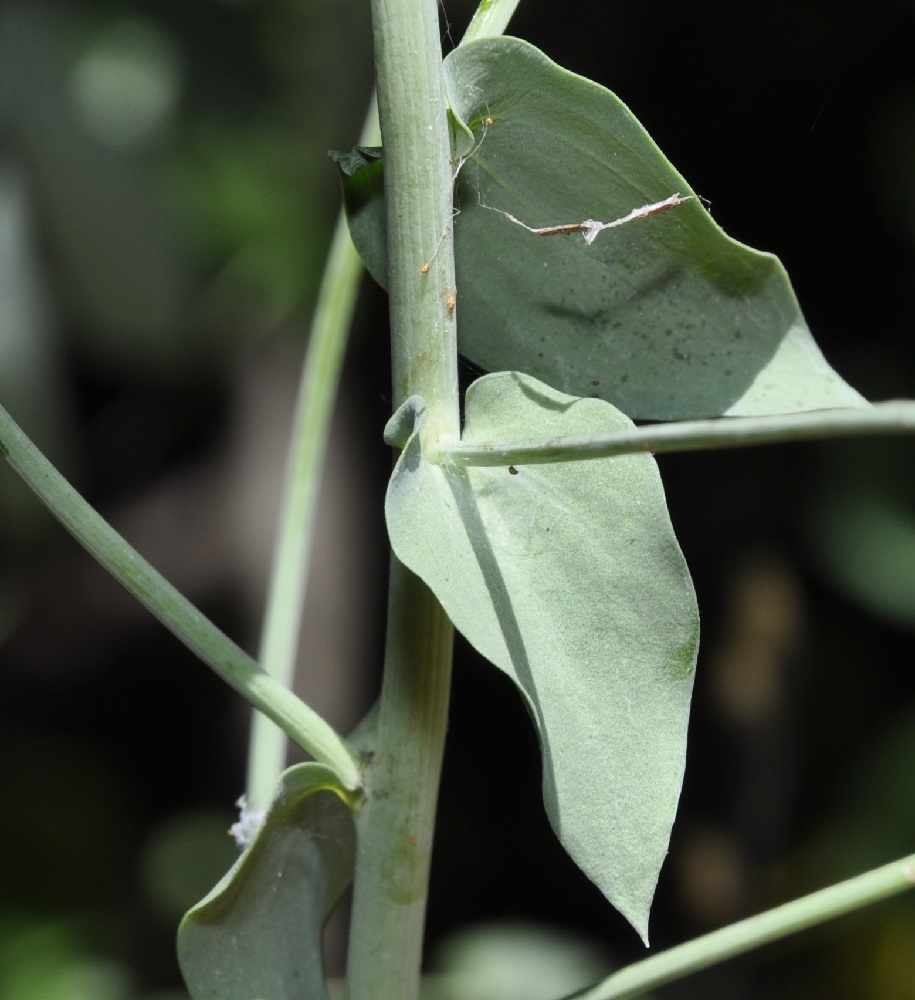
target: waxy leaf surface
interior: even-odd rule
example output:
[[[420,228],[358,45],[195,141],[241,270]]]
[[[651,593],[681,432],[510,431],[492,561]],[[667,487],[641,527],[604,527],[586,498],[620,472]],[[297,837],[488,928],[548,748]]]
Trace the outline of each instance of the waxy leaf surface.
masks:
[[[588,246],[580,233],[539,236],[506,217],[506,212],[533,229],[597,220],[606,223],[674,195],[694,193],[622,102],[606,89],[559,67],[533,46],[514,38],[492,38],[457,47],[444,62],[451,111],[471,128],[477,144],[457,172],[455,230],[459,352],[487,371],[520,369],[569,394],[605,398],[633,418],[672,419],[730,414],[751,415],[866,404],[828,365],[808,330],[783,267],[775,256],[750,249],[725,235],[696,198],[670,210],[603,232]],[[364,171],[343,179],[354,240],[374,276],[384,284],[382,177],[377,159]]]
[[[645,938],[649,907],[668,842],[682,782],[688,716],[698,638],[698,618],[693,588],[669,520],[656,462],[648,454],[561,464],[459,470],[453,464],[432,465],[423,458],[419,434],[415,429],[397,463],[387,494],[386,513],[392,545],[398,557],[430,586],[461,633],[518,685],[537,728],[542,751],[544,800],[551,824],[571,857]],[[521,373],[500,373],[481,378],[467,391],[465,441],[487,442],[599,432],[631,426],[627,418],[605,401],[569,397]],[[394,436],[405,415],[403,408],[390,424]]]
[[[354,819],[332,770],[310,762],[285,771],[279,791],[254,840],[212,892],[186,915],[179,930],[177,957],[192,1000],[327,1000],[323,963],[322,938],[325,921],[352,879],[355,851]]]

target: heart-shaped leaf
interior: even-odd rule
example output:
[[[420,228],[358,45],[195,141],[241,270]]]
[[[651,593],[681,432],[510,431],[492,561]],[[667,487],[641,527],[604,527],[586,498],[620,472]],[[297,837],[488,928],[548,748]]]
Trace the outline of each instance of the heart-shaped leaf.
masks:
[[[692,196],[692,190],[621,101],[603,87],[562,69],[531,45],[513,38],[490,38],[460,46],[444,62],[453,113],[465,121],[476,137],[475,151],[461,163],[456,184],[455,239],[459,351],[485,370],[520,369],[569,394],[604,397],[633,418],[678,419],[704,416],[776,413],[866,404],[828,365],[809,333],[783,266],[774,256],[747,248],[722,232],[696,198],[599,233],[589,245],[580,231],[542,235],[528,231],[598,220],[606,224],[675,195]],[[357,170],[344,184],[354,241],[374,276],[384,283],[383,191],[378,161],[367,174]]]
[[[423,458],[418,431],[414,430],[395,468],[385,504],[389,533],[397,557],[430,586],[458,628],[482,654],[516,681],[538,729],[542,751],[544,800],[552,825],[569,854],[645,938],[649,907],[668,842],[682,782],[689,706],[698,640],[698,617],[692,584],[669,520],[656,462],[645,454],[574,463],[460,470],[452,464],[432,465]],[[605,401],[569,397],[521,373],[501,373],[480,378],[467,392],[465,440],[481,442],[594,433],[632,426],[626,417]],[[403,411],[390,423],[392,433],[403,427]]]
[[[178,933],[179,964],[192,1000],[327,1000],[323,967],[322,944],[323,925],[352,878],[355,852],[354,820],[346,795],[330,768],[310,762],[285,771],[277,795],[254,839],[220,883],[184,917]]]

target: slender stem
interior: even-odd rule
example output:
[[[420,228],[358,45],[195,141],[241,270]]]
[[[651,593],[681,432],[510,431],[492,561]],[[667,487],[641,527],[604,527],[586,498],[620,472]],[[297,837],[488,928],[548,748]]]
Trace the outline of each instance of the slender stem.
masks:
[[[840,437],[856,437],[883,434],[908,434],[915,431],[915,401],[894,401],[863,408],[837,409],[758,417],[735,417],[670,423],[640,427],[604,434],[561,437],[546,440],[487,443],[457,442],[441,449],[441,458],[463,467],[538,464],[595,459],[642,452],[656,453],[716,449]]]
[[[482,0],[479,5],[461,41],[461,45],[481,38],[498,36],[504,33],[513,14],[520,0]]]
[[[361,262],[349,235],[345,214],[340,210],[314,312],[300,385],[287,463],[286,479],[276,541],[259,660],[263,669],[286,687],[292,688],[298,652],[303,605],[308,580],[315,511],[334,403],[336,398],[346,343],[362,272]],[[251,808],[266,808],[286,759],[286,735],[261,713],[253,713],[248,760],[247,801]],[[361,145],[379,145],[376,103],[373,94],[360,139]]]
[[[284,686],[261,670],[255,661],[206,618],[167,581],[92,508],[55,469],[0,406],[0,448],[8,462],[49,509],[59,522],[127,589],[171,631],[219,675],[318,760],[333,768],[346,788],[357,788],[361,780],[359,764],[343,738]]]
[[[762,945],[835,918],[915,887],[915,854],[900,860],[721,929],[622,969],[597,985],[575,995],[575,1000],[622,1000],[639,996],[662,985]]]
[[[366,799],[357,818],[358,842],[348,969],[348,1000],[415,1000],[418,994],[428,877],[450,685],[453,628],[441,607],[425,585],[392,557],[386,654],[375,753],[366,776]],[[450,142],[443,86],[437,0],[372,0],[379,111],[384,151],[387,251],[395,410],[411,395],[421,395],[426,406],[422,446],[432,451],[459,438],[456,338],[456,296],[452,232],[453,188]]]

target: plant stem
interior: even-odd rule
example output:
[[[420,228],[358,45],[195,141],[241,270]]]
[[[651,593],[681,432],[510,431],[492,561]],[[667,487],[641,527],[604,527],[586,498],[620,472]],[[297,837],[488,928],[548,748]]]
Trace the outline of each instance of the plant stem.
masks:
[[[452,229],[453,189],[450,142],[442,77],[437,0],[372,0],[379,111],[383,143],[393,378],[393,406],[395,410],[411,395],[421,395],[426,405],[424,445],[445,444],[459,437],[456,336],[456,296]]]
[[[418,992],[428,878],[450,684],[453,629],[442,608],[424,584],[392,557],[386,653],[375,752],[366,776],[366,799],[357,817],[358,842],[348,969],[349,1000],[415,1000]],[[453,180],[449,132],[443,86],[437,0],[372,0],[379,109],[384,156],[394,409],[412,395],[422,396],[426,406],[422,446],[432,451],[459,438],[456,338],[456,296],[452,234]]]
[[[915,854],[900,860],[721,929],[622,969],[595,986],[574,995],[576,1000],[624,1000],[642,995],[647,991],[767,943],[835,918],[915,887]]]
[[[496,37],[503,34],[520,0],[482,0],[479,5],[461,41],[461,45],[486,37]]]
[[[336,398],[345,349],[363,265],[350,239],[345,215],[340,211],[315,306],[299,390],[287,463],[286,478],[275,548],[259,660],[262,668],[286,687],[292,687],[298,653],[302,612],[308,580],[315,511],[334,403]],[[267,807],[286,759],[286,735],[263,715],[257,711],[251,716],[246,803],[253,809]],[[359,141],[363,145],[379,145],[376,99],[373,94]]]
[[[377,748],[367,776],[364,803],[357,817],[358,842],[348,974],[348,1000],[415,1000],[418,994],[429,869],[433,840],[435,810],[447,719],[453,627],[424,583],[392,557],[390,580],[387,647],[378,723]]]
[[[262,671],[254,660],[206,618],[108,524],[55,469],[0,406],[0,447],[9,463],[61,523],[127,590],[149,609],[180,640],[248,700],[319,761],[333,768],[346,788],[355,789],[361,783],[360,765],[343,738],[282,684]]]
[[[915,431],[915,402],[894,401],[863,408],[836,409],[757,417],[735,417],[677,422],[639,427],[605,434],[559,437],[547,440],[482,443],[461,441],[441,449],[441,459],[463,467],[539,464],[604,458],[640,452],[658,453],[729,448],[829,438],[871,436],[881,434],[908,434]]]

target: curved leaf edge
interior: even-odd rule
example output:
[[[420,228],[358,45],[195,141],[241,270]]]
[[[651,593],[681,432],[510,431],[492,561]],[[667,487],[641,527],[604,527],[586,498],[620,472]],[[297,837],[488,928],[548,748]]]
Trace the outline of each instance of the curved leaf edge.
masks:
[[[529,41],[506,35],[471,41],[449,53],[443,64],[452,115],[476,136],[489,113],[485,99],[481,95],[467,94],[456,71],[460,66],[460,60],[475,51],[500,53],[508,49],[515,49],[547,66],[552,73],[588,87],[617,104],[640,134],[641,138],[677,179],[675,193],[695,200],[693,210],[701,214],[702,224],[712,232],[710,238],[719,242],[717,257],[725,262],[716,266],[722,270],[752,272],[760,284],[771,282],[785,297],[786,304],[794,311],[796,323],[795,333],[801,338],[803,349],[822,355],[806,323],[787,269],[776,254],[755,248],[728,234],[713,217],[707,208],[708,200],[697,193],[670,160],[638,118],[621,98],[605,86],[562,66]],[[852,395],[846,405],[869,406],[869,402],[849,387]],[[720,415],[752,415],[757,411],[744,409],[738,405]],[[471,159],[483,140],[478,139],[467,159]],[[582,220],[564,219],[556,223],[574,223]],[[708,262],[698,262],[699,266],[708,267]]]
[[[580,855],[576,841],[563,827],[559,804],[545,782],[542,790],[545,812],[556,837],[573,862],[600,890],[607,900],[631,925],[647,947],[649,910],[660,872],[660,862],[655,870],[649,891],[641,901],[623,898],[610,888],[598,870]],[[404,402],[390,419],[385,432],[388,443],[403,448],[391,477],[389,491],[402,471],[427,461],[423,456],[421,437],[425,406],[421,397],[414,396]],[[455,623],[465,638],[487,662],[509,676],[531,720],[543,755],[548,741],[547,734],[543,731],[538,711],[523,683],[508,669],[491,656],[470,632]],[[488,381],[508,376],[530,385],[539,385],[551,395],[565,397],[569,402],[600,403],[614,410],[629,423],[629,419],[610,402],[571,396],[523,373],[513,372],[496,372],[483,375],[467,388],[467,401]],[[696,609],[693,631],[681,650],[682,667],[691,684],[695,673],[698,650],[698,609]],[[440,592],[433,574],[426,574],[422,565],[411,558],[409,552],[400,548],[393,534],[390,541],[399,559],[423,580],[440,599],[446,601],[448,597]],[[668,843],[676,812],[676,804],[667,826],[666,841]],[[679,782],[682,783],[684,760],[681,764]],[[548,759],[543,757],[541,763],[545,769],[548,765]],[[690,585],[694,605],[696,595]],[[492,446],[498,450],[498,441]],[[581,461],[591,461],[583,456]]]
[[[313,762],[306,762],[289,768],[282,774],[272,801],[256,831],[231,867],[208,894],[186,912],[179,925],[179,934],[188,921],[216,902],[244,871],[249,861],[256,854],[264,840],[270,836],[270,829],[279,816],[303,798],[324,791],[334,792],[353,812],[357,801],[356,796],[341,784],[335,772],[325,765]]]

